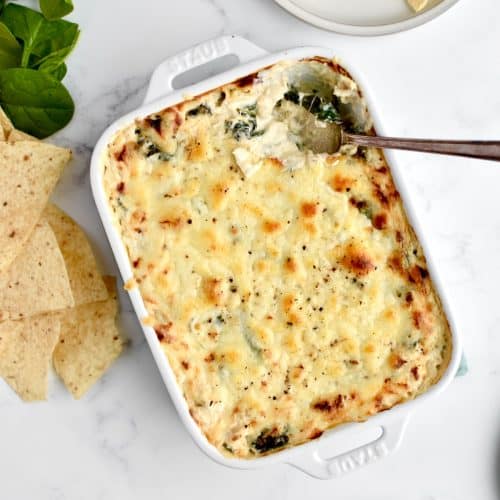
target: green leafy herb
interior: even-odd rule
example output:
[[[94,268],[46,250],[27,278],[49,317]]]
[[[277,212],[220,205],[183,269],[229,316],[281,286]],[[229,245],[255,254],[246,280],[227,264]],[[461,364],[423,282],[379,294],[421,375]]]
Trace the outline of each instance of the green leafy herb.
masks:
[[[233,448],[229,445],[228,444],[227,442],[224,442],[222,445],[224,449],[230,453],[234,453],[234,452]]]
[[[243,335],[246,342],[251,350],[256,356],[260,357],[262,353],[262,349],[261,348],[258,344],[252,331],[251,332],[248,328],[244,328]]]
[[[73,5],[72,0],[40,0],[40,8],[42,12],[46,19],[51,20],[59,19],[66,16],[73,11]]]
[[[241,116],[245,116],[253,118],[256,118],[257,114],[257,108],[256,104],[251,104],[253,105],[248,105],[238,110],[238,111]]]
[[[373,210],[371,206],[365,201],[364,200],[358,201],[357,201],[353,199],[353,202],[360,213],[361,213],[366,217],[371,220],[373,219]]]
[[[77,43],[80,34],[78,24],[59,19],[73,10],[72,0],[39,0],[43,14],[27,7],[18,4],[10,3],[1,10],[0,19],[0,103],[17,128],[40,138],[50,135],[66,125],[74,114],[73,101],[67,90],[61,82],[67,71],[65,60]],[[0,0],[0,9],[6,3]]]
[[[142,151],[147,158],[157,155],[156,157],[161,161],[170,161],[174,156],[174,154],[163,151],[159,145],[154,142],[151,138],[146,136],[141,128],[136,128],[134,132],[137,138],[136,140]]]
[[[20,63],[22,55],[22,47],[6,25],[0,22],[0,69],[5,69],[18,66]]]
[[[78,25],[65,20],[48,21],[39,13],[31,9],[15,4],[8,4],[0,16],[0,20],[10,29],[14,36],[23,41],[23,51],[21,63],[21,67],[37,67],[49,58],[63,62],[65,57],[67,57],[74,47],[78,39],[79,33]]]
[[[57,79],[57,80],[62,81],[65,76],[67,72],[67,65],[63,62],[59,64],[52,61],[47,61],[38,67],[39,70],[51,75]]]
[[[15,127],[39,138],[45,138],[65,126],[72,118],[74,111],[74,103],[66,88],[54,77],[44,72],[23,68],[13,68],[0,71],[0,104],[11,119]]]
[[[200,115],[207,114],[211,115],[211,110],[208,106],[204,104],[200,104],[200,105],[194,108],[189,110],[186,114],[186,117],[194,117]]]
[[[280,435],[276,429],[271,430],[264,429],[255,440],[252,442],[252,446],[260,453],[264,453],[270,450],[282,447],[288,444],[289,440],[289,436],[285,433],[281,434]]]
[[[315,92],[301,95],[296,89],[292,87],[284,95],[284,99],[298,105],[300,105],[316,116],[319,120],[331,123],[336,123],[341,124],[342,120],[338,108],[337,98],[333,96],[330,102]]]
[[[257,131],[257,121],[256,123],[257,109],[256,104],[252,104],[237,110],[242,117],[242,120],[230,121],[225,121],[225,127],[226,133],[232,133],[233,137],[238,141],[245,138],[248,139],[264,134],[264,130]]]
[[[320,108],[316,115],[319,120],[324,121],[330,123],[336,123],[340,124],[342,121],[339,113],[332,103],[321,103]]]

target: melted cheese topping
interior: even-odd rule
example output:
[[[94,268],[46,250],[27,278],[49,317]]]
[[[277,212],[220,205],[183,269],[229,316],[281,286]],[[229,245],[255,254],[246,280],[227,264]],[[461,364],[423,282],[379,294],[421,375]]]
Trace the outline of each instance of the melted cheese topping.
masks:
[[[210,442],[225,454],[247,458],[319,437],[323,431],[341,423],[360,420],[418,395],[438,380],[449,360],[450,330],[428,275],[421,248],[408,222],[381,151],[372,150],[329,156],[303,151],[292,121],[280,121],[276,112],[290,84],[287,75],[299,65],[324,72],[341,103],[362,101],[356,85],[336,62],[317,59],[279,65],[133,123],[116,135],[103,160],[104,180],[114,220],[126,247],[137,284],[149,314],[146,323],[153,325],[194,418]]]

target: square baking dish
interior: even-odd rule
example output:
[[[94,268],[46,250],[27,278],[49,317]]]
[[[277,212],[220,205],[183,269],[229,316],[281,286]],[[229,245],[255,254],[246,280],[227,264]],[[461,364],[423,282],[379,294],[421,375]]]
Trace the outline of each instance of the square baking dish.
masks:
[[[457,370],[461,357],[461,346],[447,301],[434,266],[426,247],[424,237],[411,206],[404,202],[408,218],[416,233],[426,255],[428,268],[435,288],[440,298],[451,329],[452,350],[449,365],[437,383],[415,399],[398,405],[387,411],[374,415],[365,422],[340,425],[324,433],[321,438],[265,456],[249,460],[225,457],[208,441],[189,413],[189,409],[153,328],[142,323],[142,328],[171,398],[183,422],[197,445],[216,462],[235,468],[256,468],[278,463],[287,463],[302,470],[311,476],[324,479],[337,477],[351,470],[379,459],[394,451],[401,441],[409,415],[415,406],[422,404],[442,391],[452,380]],[[225,36],[198,45],[164,61],[154,72],[149,85],[144,105],[119,119],[106,130],[97,143],[91,161],[91,183],[94,199],[122,277],[125,283],[132,278],[133,274],[125,247],[118,232],[113,223],[103,184],[102,156],[115,133],[135,120],[185,100],[191,96],[199,95],[284,60],[294,60],[319,56],[332,59],[335,55],[331,49],[316,47],[302,47],[273,54],[269,54],[245,39],[235,36]],[[237,67],[193,85],[181,89],[173,90],[173,79],[194,68],[211,63],[227,55],[235,55],[240,63]],[[382,132],[381,124],[364,80],[356,70],[342,63],[361,88],[376,131]],[[395,184],[403,200],[407,200],[406,189],[391,153],[386,151],[386,158],[391,170]],[[148,315],[138,287],[128,292],[139,321]],[[324,448],[341,440],[348,444],[346,452],[331,456]],[[359,446],[359,436],[373,429],[378,430],[378,437],[370,439]]]

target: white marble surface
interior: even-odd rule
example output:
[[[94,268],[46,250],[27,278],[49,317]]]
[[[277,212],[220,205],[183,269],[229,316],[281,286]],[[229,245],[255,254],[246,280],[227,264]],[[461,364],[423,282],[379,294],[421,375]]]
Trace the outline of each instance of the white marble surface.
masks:
[[[500,496],[500,282],[500,168],[493,163],[401,153],[396,156],[404,168],[415,207],[422,221],[464,339],[470,367],[469,375],[454,382],[447,392],[414,414],[399,453],[334,482],[314,480],[287,466],[247,472],[226,469],[210,461],[195,447],[176,415],[126,298],[122,296],[123,326],[131,341],[131,347],[84,399],[75,403],[53,376],[48,403],[23,404],[0,382],[0,499],[73,500],[235,498],[283,499],[402,500],[498,500]],[[77,111],[73,122],[53,140],[74,148],[76,160],[57,190],[56,198],[89,232],[107,270],[116,269],[91,198],[88,174],[89,155],[104,126],[141,103],[150,72],[163,58],[195,43],[225,33],[237,33],[272,51],[299,45],[322,45],[332,47],[345,59],[362,68],[372,86],[389,133],[413,136],[500,139],[500,6],[497,0],[463,0],[442,18],[413,31],[389,37],[363,39],[340,36],[312,28],[284,12],[270,0],[140,0],[77,0],[73,18],[82,24],[82,38],[70,62],[67,83],[76,99]]]

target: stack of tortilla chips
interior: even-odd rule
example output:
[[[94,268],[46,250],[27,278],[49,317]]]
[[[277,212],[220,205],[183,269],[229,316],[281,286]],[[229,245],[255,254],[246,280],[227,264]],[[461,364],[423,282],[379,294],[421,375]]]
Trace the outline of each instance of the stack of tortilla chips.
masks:
[[[71,151],[38,141],[30,136],[14,129],[10,121],[0,108],[0,370],[0,375],[25,401],[42,400],[47,398],[49,372],[52,360],[56,371],[75,398],[80,398],[100,377],[122,351],[125,342],[116,327],[117,298],[114,278],[101,276],[90,245],[82,229],[62,210],[49,202],[49,197],[71,156]]]

